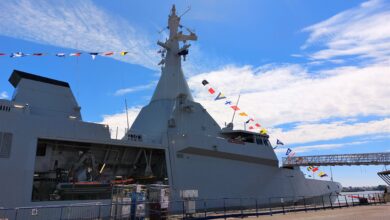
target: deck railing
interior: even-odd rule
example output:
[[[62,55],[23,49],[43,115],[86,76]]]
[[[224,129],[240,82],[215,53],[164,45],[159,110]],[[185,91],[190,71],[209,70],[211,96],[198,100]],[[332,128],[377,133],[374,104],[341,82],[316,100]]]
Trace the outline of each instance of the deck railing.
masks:
[[[171,201],[166,204],[168,208],[160,208],[161,204],[150,202],[127,202],[103,204],[81,204],[58,206],[42,206],[32,207],[6,208],[0,208],[0,219],[14,220],[35,219],[67,220],[80,219],[90,220],[95,219],[115,220],[120,219],[140,219],[144,218],[153,219],[214,219],[239,218],[254,216],[284,214],[291,212],[305,212],[356,206],[365,205],[377,205],[385,202],[383,193],[375,193],[373,194],[362,194],[334,195],[320,196],[312,198],[304,197],[283,197],[261,198],[232,198],[210,199],[200,199],[188,201]]]

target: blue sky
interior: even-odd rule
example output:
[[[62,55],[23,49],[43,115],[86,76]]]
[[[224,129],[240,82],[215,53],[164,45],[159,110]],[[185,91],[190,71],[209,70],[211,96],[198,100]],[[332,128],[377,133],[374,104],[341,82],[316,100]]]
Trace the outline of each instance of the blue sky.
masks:
[[[160,74],[158,47],[154,42],[165,39],[166,32],[159,33],[166,25],[168,13],[173,2],[181,14],[191,5],[191,10],[182,18],[182,24],[196,32],[200,39],[193,43],[188,58],[183,67],[196,101],[200,102],[221,125],[231,117],[231,110],[213,100],[200,84],[201,80],[206,79],[217,89],[234,100],[241,91],[240,108],[254,116],[269,131],[273,144],[277,137],[287,145],[276,150],[280,158],[289,146],[299,155],[312,155],[342,153],[382,152],[390,150],[390,26],[387,22],[390,18],[390,2],[385,0],[363,1],[354,0],[346,1],[310,1],[306,0],[286,1],[232,1],[203,0],[191,1],[87,1],[72,0],[66,1],[0,1],[0,53],[22,52],[27,53],[58,53],[108,51],[129,51],[128,56],[98,57],[94,60],[89,56],[59,58],[54,56],[13,58],[0,57],[0,98],[11,98],[13,90],[7,79],[14,68],[69,82],[82,109],[83,120],[108,124],[113,128],[119,127],[123,131],[125,127],[124,102],[125,97],[130,107],[130,119],[134,119],[142,106],[148,103]],[[383,166],[364,167],[338,167],[333,169],[334,179],[345,185],[369,185],[384,184],[376,174]],[[238,127],[243,122],[237,120]],[[326,173],[330,168],[324,167]]]

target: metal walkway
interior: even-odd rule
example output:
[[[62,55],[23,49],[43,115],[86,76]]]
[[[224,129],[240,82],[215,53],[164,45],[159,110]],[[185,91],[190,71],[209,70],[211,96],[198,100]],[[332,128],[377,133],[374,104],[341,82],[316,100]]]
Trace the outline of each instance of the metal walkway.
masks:
[[[347,165],[345,166],[360,165],[390,165],[390,152],[384,152],[382,153],[375,153],[353,154],[344,154],[326,155],[308,156],[286,157],[282,158],[283,162],[283,167],[306,166],[342,166]]]
[[[381,177],[390,187],[390,170],[386,170],[386,171],[379,172],[377,173],[379,177]]]

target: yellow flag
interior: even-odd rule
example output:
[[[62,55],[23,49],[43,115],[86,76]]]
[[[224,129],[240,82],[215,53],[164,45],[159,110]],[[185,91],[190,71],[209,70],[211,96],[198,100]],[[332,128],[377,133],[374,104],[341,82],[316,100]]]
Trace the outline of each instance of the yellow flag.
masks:
[[[267,134],[267,131],[264,127],[262,130],[261,128],[260,134],[265,134],[263,135]]]
[[[240,112],[242,113],[239,113],[240,116],[249,116],[244,112]]]
[[[124,51],[122,52],[120,52],[121,57],[122,56],[124,56],[129,52]]]

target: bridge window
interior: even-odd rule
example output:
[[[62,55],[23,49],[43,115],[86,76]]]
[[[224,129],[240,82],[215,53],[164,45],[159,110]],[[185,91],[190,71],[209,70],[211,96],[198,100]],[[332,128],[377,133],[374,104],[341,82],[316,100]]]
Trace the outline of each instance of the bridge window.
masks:
[[[256,143],[259,145],[263,145],[263,142],[261,137],[257,136],[256,137]]]
[[[142,142],[143,140],[142,139],[142,135],[130,134],[128,136],[128,140]]]
[[[256,136],[256,142],[258,145],[271,146],[270,141],[269,143],[268,139],[262,138],[264,137]]]

